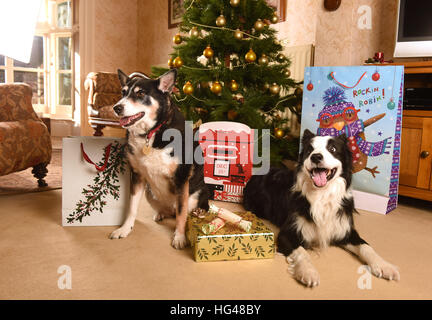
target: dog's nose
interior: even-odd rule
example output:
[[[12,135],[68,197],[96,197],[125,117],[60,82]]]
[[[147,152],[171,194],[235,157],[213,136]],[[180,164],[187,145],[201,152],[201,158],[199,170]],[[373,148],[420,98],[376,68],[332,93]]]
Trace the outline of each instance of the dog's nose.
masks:
[[[118,104],[113,107],[113,108],[116,114],[120,116],[122,113],[124,108],[123,105],[119,104]]]
[[[316,164],[320,163],[323,159],[323,155],[319,153],[316,153],[311,155],[311,161]]]

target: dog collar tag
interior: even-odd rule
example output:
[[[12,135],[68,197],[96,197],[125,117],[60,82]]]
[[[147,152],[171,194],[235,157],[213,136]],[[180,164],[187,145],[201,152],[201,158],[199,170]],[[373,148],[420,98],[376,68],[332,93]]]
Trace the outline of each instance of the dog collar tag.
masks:
[[[150,153],[152,148],[148,145],[144,145],[143,149],[142,147],[142,152],[144,155],[148,155]]]

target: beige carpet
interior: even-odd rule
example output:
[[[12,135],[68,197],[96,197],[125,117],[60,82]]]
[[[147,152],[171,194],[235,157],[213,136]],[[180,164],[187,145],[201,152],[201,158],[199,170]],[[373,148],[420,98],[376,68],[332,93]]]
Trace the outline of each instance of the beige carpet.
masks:
[[[0,224],[2,228],[0,244],[0,298],[5,299],[395,299],[432,299],[431,269],[432,217],[431,207],[421,203],[419,208],[403,205],[387,216],[364,212],[356,218],[357,227],[361,234],[382,256],[400,267],[401,279],[399,283],[373,278],[371,290],[359,290],[357,283],[360,276],[357,272],[361,264],[356,258],[338,248],[331,248],[318,254],[312,253],[312,259],[321,276],[321,285],[314,289],[306,289],[293,280],[287,270],[285,259],[279,255],[270,260],[257,260],[198,263],[194,262],[189,248],[179,252],[170,247],[170,240],[175,220],[166,220],[158,224],[151,220],[152,213],[143,199],[135,229],[127,239],[109,241],[108,236],[114,227],[62,227],[60,223],[61,213],[61,190],[22,195],[0,196]],[[59,290],[57,283],[60,276],[57,271],[61,265],[69,265],[72,271],[72,290]]]

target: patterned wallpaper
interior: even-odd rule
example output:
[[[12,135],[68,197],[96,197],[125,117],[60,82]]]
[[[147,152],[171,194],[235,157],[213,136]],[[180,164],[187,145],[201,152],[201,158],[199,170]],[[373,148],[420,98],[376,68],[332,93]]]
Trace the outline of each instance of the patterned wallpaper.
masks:
[[[397,6],[397,0],[344,0],[338,10],[334,12],[329,12],[324,9],[322,0],[287,0],[287,16],[286,21],[273,26],[279,31],[279,38],[284,41],[284,45],[293,46],[308,44],[316,45],[315,60],[315,65],[349,65],[362,64],[365,59],[372,56],[377,51],[384,51],[386,59],[392,58],[394,42]],[[152,65],[165,64],[172,49],[172,37],[177,33],[177,29],[168,29],[168,0],[153,1],[135,0],[95,0],[96,4],[95,21],[95,69],[101,71],[114,71],[119,67],[129,72],[138,70],[149,73]],[[372,11],[372,29],[359,30],[357,24],[360,14],[356,12],[361,5],[370,6]]]

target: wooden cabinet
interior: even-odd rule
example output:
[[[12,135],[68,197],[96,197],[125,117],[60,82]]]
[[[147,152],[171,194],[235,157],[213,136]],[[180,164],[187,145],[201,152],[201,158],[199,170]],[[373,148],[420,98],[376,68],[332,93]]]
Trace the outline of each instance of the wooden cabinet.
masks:
[[[415,198],[432,201],[432,108],[430,111],[414,110],[407,110],[403,111],[402,126],[401,149],[400,169],[399,194]],[[432,88],[432,61],[420,61],[416,62],[394,63],[405,66],[405,87],[415,87],[419,88],[424,87]]]
[[[400,166],[399,194],[416,198],[432,201],[432,112],[410,110],[403,112],[401,153]]]

